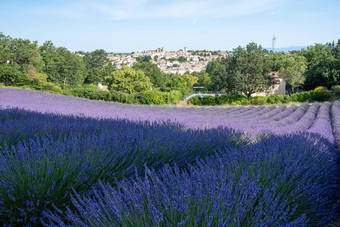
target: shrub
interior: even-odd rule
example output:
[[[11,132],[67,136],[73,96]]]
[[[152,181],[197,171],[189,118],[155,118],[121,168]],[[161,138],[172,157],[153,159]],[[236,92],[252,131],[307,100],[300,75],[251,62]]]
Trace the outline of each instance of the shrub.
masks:
[[[109,94],[109,101],[119,102],[123,103],[132,104],[138,103],[137,98],[132,94],[128,94],[123,92],[115,91],[110,91]]]
[[[331,89],[335,95],[337,97],[335,98],[340,98],[340,85],[334,85],[336,86],[332,86]]]
[[[140,92],[138,96],[137,96],[140,103],[143,104],[164,104],[168,102],[168,93],[164,93],[159,91],[154,91],[151,90],[147,91]]]
[[[330,99],[332,95],[328,89],[326,89],[328,88],[323,86],[319,86],[314,89],[313,99],[317,101],[326,101]]]
[[[315,92],[328,90],[327,87],[323,86],[319,86],[314,89]]]
[[[325,101],[330,100],[330,99],[332,95],[330,91],[329,90],[325,90],[321,89],[314,92],[314,100],[319,101]]]
[[[272,95],[268,97],[267,98],[266,103],[271,104],[278,104],[282,103],[284,99],[284,95]]]
[[[287,95],[283,95],[282,98],[283,96],[282,103],[288,103],[292,101],[291,96]]]
[[[189,105],[190,104],[195,105],[201,105],[202,103],[201,99],[199,95],[196,96],[192,97],[188,100]]]
[[[172,90],[169,92],[170,102],[168,103],[176,103],[180,101],[181,99],[182,101],[183,95],[180,91],[176,90]]]
[[[230,97],[227,95],[219,95],[221,96],[216,96],[216,104],[221,105],[225,104],[229,104],[230,102]]]
[[[314,93],[316,92],[312,91],[305,91],[307,92],[296,93],[292,95],[291,96],[291,100],[295,102],[306,102],[306,101],[310,102],[314,101]]]
[[[49,82],[45,82],[41,83],[41,90],[48,91],[52,91],[54,93],[62,94],[63,92],[62,88],[59,86],[53,83]]]
[[[215,105],[216,103],[216,101],[215,96],[206,96],[208,95],[204,96],[205,97],[201,98],[203,105]]]
[[[257,97],[252,97],[248,100],[250,100],[250,104],[255,105],[262,105],[266,104],[267,98],[268,97],[259,96],[255,96]]]

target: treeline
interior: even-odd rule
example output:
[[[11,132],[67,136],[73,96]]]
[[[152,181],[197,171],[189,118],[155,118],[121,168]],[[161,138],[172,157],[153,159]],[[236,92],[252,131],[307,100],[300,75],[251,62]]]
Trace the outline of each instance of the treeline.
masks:
[[[339,84],[340,76],[340,39],[337,43],[317,44],[304,50],[286,53],[269,52],[256,44],[251,42],[245,48],[239,47],[226,57],[217,59],[208,63],[206,71],[187,73],[180,75],[168,74],[161,72],[157,65],[150,62],[151,56],[141,57],[132,67],[124,66],[119,70],[110,62],[105,51],[101,49],[90,52],[81,52],[73,53],[63,47],[55,47],[51,41],[44,42],[40,47],[36,41],[32,42],[27,39],[13,38],[0,33],[0,85],[26,87],[38,90],[43,90],[61,94],[73,95],[81,97],[128,103],[157,104],[175,103],[182,99],[184,95],[193,91],[193,87],[201,87],[205,91],[222,91],[232,96],[240,92],[249,99],[253,93],[266,91],[275,81],[272,77],[272,72],[278,72],[278,75],[287,82],[287,91],[291,94],[298,90],[308,91],[320,86],[324,86],[329,89]],[[109,92],[98,90],[98,83],[108,86]]]
[[[278,72],[278,75],[286,81],[287,85],[286,89],[291,94],[298,90],[302,90],[307,91],[312,90],[319,86],[324,86],[331,90],[331,86],[339,85],[340,79],[340,39],[337,44],[333,43],[321,44],[317,44],[309,47],[305,50],[288,52],[289,53],[279,52],[269,52],[261,47],[254,43],[248,44],[245,48],[239,47],[235,49],[231,54],[223,58],[217,59],[209,62],[206,69],[205,83],[199,84],[207,90],[216,91],[225,91],[229,93],[234,93],[241,92],[248,97],[257,92],[262,92],[269,88],[273,82],[270,76],[270,72]]]
[[[244,96],[236,94],[230,95],[222,95],[206,96],[202,97],[199,95],[193,97],[188,100],[188,103],[194,105],[205,105],[209,106],[214,105],[255,105],[278,104],[285,104],[293,102],[320,102],[333,100],[340,99],[340,86],[336,85],[338,86],[333,86],[330,92],[326,87],[320,86],[313,90],[309,91],[301,92],[290,95],[280,95],[260,96],[250,97],[248,98]]]
[[[73,53],[63,47],[55,47],[52,42],[48,41],[39,46],[36,41],[32,42],[28,39],[14,38],[0,33],[0,85],[11,86],[16,86],[48,91],[61,94],[72,95],[88,98],[122,102],[127,103],[160,104],[175,103],[182,99],[185,94],[191,91],[194,83],[198,81],[193,76],[189,75],[178,76],[161,72],[157,66],[146,59],[134,64],[132,68],[125,66],[119,70],[110,62],[105,51],[101,49],[90,52],[81,52]],[[98,83],[106,84],[109,88],[109,92],[99,90],[97,87]]]

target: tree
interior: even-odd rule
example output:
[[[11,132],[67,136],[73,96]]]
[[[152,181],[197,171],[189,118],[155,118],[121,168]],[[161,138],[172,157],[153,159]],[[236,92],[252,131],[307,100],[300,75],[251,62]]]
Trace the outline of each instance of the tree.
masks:
[[[213,82],[213,88],[219,90],[226,90],[232,93],[235,92],[241,92],[249,98],[253,94],[257,92],[262,92],[269,88],[272,83],[272,79],[268,75],[268,69],[265,63],[266,52],[261,47],[254,43],[250,43],[245,48],[239,47],[234,50],[233,54],[221,59],[219,59],[209,62],[206,71],[210,76]]]
[[[106,50],[101,49],[97,49],[97,50],[90,52],[85,53],[83,57],[83,59],[87,69],[98,68],[103,68],[108,64],[109,60],[105,51]]]
[[[282,61],[283,66],[280,70],[279,68],[280,77],[281,77],[286,81],[287,85],[287,89],[290,93],[295,90],[299,86],[304,84],[305,78],[305,73],[307,69],[307,64],[306,59],[304,56],[300,56],[300,55],[295,54],[293,55],[285,55]]]
[[[184,74],[183,77],[184,77],[189,81],[191,86],[195,85],[198,81],[198,77],[196,76],[195,76],[188,74]]]
[[[293,54],[286,54],[278,52],[271,52],[267,58],[267,64],[270,71],[279,72],[280,76],[286,81],[286,89],[291,93],[298,87],[304,84],[305,78],[305,73],[307,69],[307,62],[306,58],[297,52]]]
[[[146,62],[150,62],[152,60],[151,56],[145,55],[146,56],[137,57],[136,60],[138,63]]]
[[[184,56],[180,56],[180,58],[179,56],[177,60],[182,63],[187,61],[187,60]]]
[[[339,70],[337,62],[339,61],[336,56],[334,48],[332,52],[332,44],[328,43],[324,45],[322,44],[317,44],[308,48],[308,49],[302,52],[303,56],[305,56],[307,60],[307,69],[305,85],[305,89],[311,90],[318,86],[323,86],[330,87],[339,83],[340,79]]]
[[[157,65],[151,62],[143,62],[141,63],[135,63],[132,68],[136,70],[142,70],[147,77],[149,77],[150,80],[153,86],[157,88],[161,88],[164,87],[167,79],[166,76],[166,74],[161,71],[160,70]]]
[[[149,78],[146,76],[142,70],[136,70],[131,68],[127,66],[123,66],[123,69],[112,72],[110,76],[105,77],[105,81],[108,85],[110,87],[108,88],[113,90],[125,92],[130,94],[143,91],[150,90],[151,90],[152,85]]]
[[[181,92],[184,95],[192,91],[193,87],[193,83],[197,82],[198,78],[197,77],[186,74],[184,75],[174,77],[170,83],[170,86],[172,90],[177,90]]]
[[[216,91],[225,90],[229,83],[228,84],[228,79],[226,71],[226,64],[221,63],[225,60],[216,59],[211,61],[207,64],[206,71],[213,82],[211,86],[211,89]]]
[[[43,67],[43,63],[38,47],[37,42],[32,42],[27,39],[13,39],[0,33],[0,76],[1,80],[6,84],[29,83],[35,82],[39,81],[39,76],[38,74],[42,72]]]
[[[268,70],[265,63],[265,52],[261,47],[254,43],[249,43],[245,49],[238,47],[234,52],[232,56],[232,64],[230,64],[226,67],[229,67],[228,71],[230,76],[235,79],[236,83],[236,89],[241,92],[245,94],[249,98],[253,94],[257,92],[264,92],[269,88],[272,83],[272,79],[268,75]]]
[[[48,76],[47,81],[61,85],[65,84],[70,85],[79,85],[83,84],[85,77],[86,68],[84,62],[82,58],[72,53],[63,47],[56,48],[51,41],[47,41],[40,47],[40,51],[42,58],[44,62],[44,71]]]
[[[192,72],[191,75],[196,76],[198,79],[197,84],[194,85],[201,87],[204,87],[204,90],[209,90],[207,91],[211,90],[212,85],[212,81],[211,78],[208,73],[207,73],[203,71],[199,72]]]

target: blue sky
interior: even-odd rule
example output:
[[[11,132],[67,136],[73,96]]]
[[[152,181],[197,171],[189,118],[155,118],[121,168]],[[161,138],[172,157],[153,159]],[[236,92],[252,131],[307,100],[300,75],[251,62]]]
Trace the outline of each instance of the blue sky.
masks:
[[[295,46],[308,46],[317,43],[325,43],[340,39],[340,0],[157,0],[53,0],[0,0],[0,32],[18,38],[25,38],[38,41],[40,46],[45,41],[50,40],[57,46],[63,46],[72,51],[82,50],[87,51],[92,51],[96,49],[104,49],[109,52],[122,52],[141,51],[163,47],[167,50],[176,50],[186,47],[193,50],[231,50],[239,45],[244,46],[250,42],[255,42],[265,47],[271,47],[271,38],[276,35],[276,48]]]

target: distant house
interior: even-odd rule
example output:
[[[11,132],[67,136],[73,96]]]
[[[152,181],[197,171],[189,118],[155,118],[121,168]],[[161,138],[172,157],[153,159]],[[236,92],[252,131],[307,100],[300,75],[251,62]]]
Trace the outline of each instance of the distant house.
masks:
[[[252,96],[262,96],[279,95],[285,95],[286,93],[286,83],[284,79],[280,78],[279,73],[280,72],[269,72],[268,75],[270,75],[272,78],[273,84],[267,91],[263,92],[258,92],[251,95]]]

